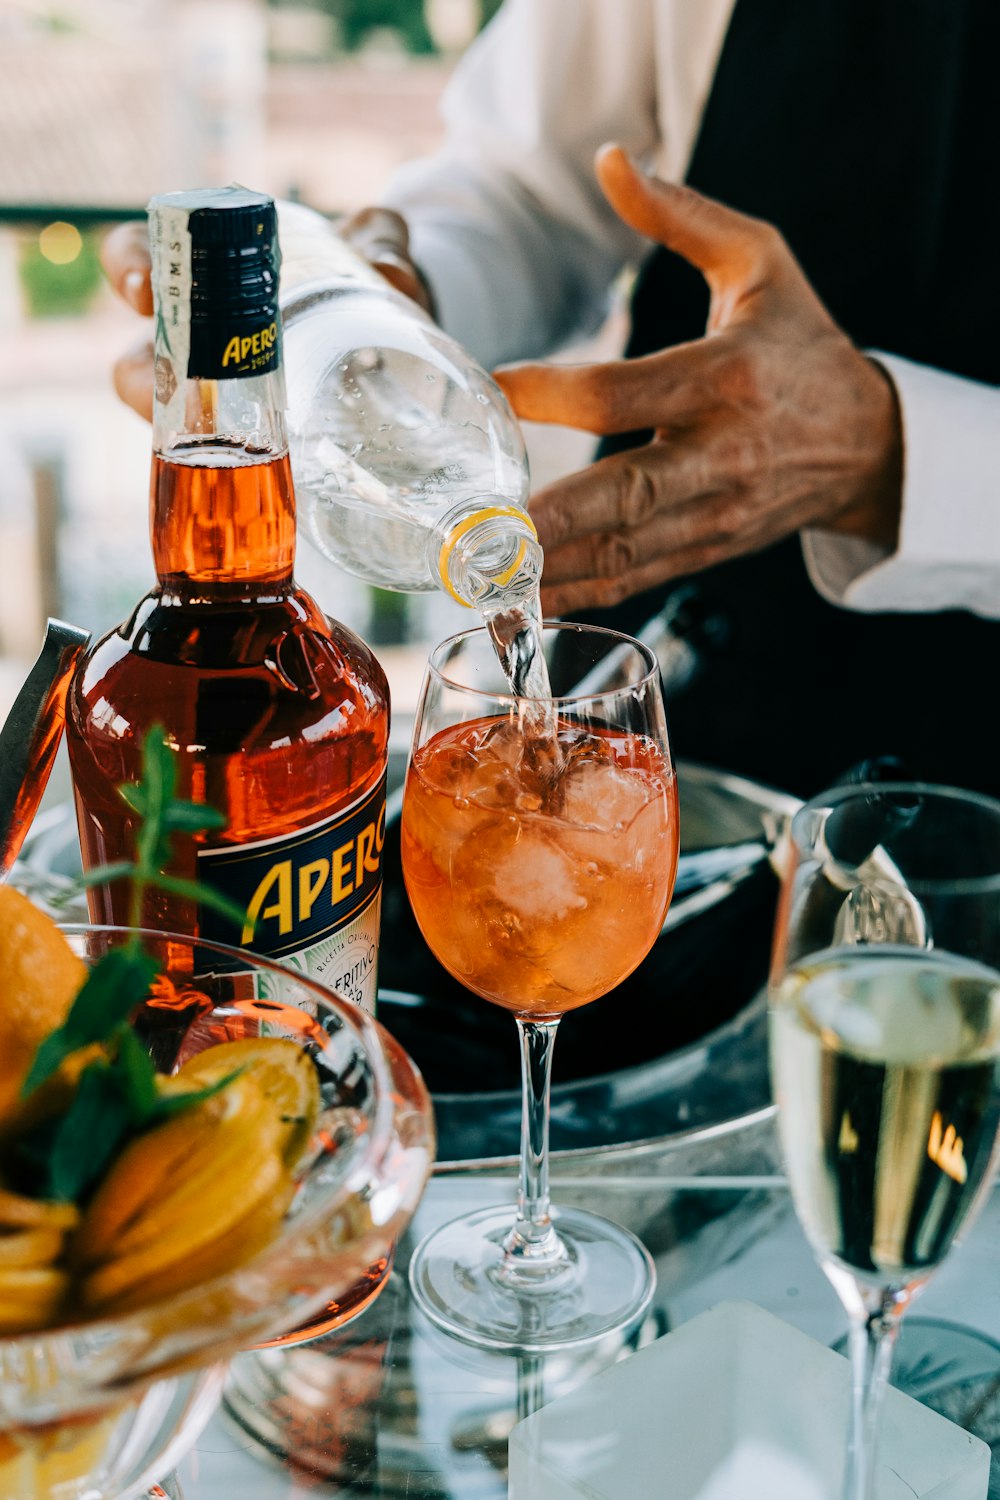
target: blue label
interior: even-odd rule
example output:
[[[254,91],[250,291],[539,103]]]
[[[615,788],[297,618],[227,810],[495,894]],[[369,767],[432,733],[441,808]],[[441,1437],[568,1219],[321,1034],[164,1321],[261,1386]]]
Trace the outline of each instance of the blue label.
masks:
[[[208,907],[200,908],[199,934],[207,940],[245,948],[247,953],[282,960],[334,936],[357,918],[378,899],[381,887],[385,821],[386,780],[386,776],[354,806],[328,819],[275,840],[198,850],[198,880],[222,892],[246,912],[246,923],[237,940],[232,923]],[[214,954],[209,967],[217,971],[225,967]]]

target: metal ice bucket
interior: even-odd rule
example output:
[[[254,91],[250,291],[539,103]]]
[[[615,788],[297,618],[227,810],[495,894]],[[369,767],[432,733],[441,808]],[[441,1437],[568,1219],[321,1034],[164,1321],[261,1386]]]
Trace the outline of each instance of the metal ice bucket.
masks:
[[[624,1147],[669,1141],[753,1116],[770,1105],[763,996],[777,884],[770,858],[797,801],[766,786],[683,761],[678,768],[681,816],[681,854],[677,889],[662,932],[647,960],[611,995],[571,1013],[560,1027],[554,1066],[552,1145],[556,1155],[619,1154]],[[399,848],[400,790],[394,792],[388,808],[380,965],[379,1018],[420,1066],[433,1095],[439,1135],[439,1171],[517,1156],[520,1115],[518,1050],[511,1016],[471,995],[439,966],[420,937],[403,889]],[[15,869],[14,880],[43,894],[67,882],[80,869],[75,821],[69,804],[59,804],[36,819]]]
[[[770,1105],[763,995],[778,886],[770,858],[798,802],[784,794],[737,777],[682,762],[678,770],[681,816],[681,857],[675,896],[659,939],[644,963],[610,995],[565,1017],[556,1042],[551,1132],[554,1153],[590,1152],[666,1138],[751,1116]],[[399,793],[391,802],[387,823],[380,973],[380,1019],[420,1064],[434,1099],[439,1135],[439,1162],[466,1166],[517,1153],[520,1123],[518,1052],[511,1016],[471,995],[438,965],[421,938],[406,900],[399,864]]]

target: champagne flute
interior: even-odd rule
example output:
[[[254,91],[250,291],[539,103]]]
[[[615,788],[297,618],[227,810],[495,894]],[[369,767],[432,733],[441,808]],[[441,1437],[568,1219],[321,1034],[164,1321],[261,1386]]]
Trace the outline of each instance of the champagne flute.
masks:
[[[514,1013],[521,1044],[523,1108],[517,1210],[493,1208],[464,1216],[442,1227],[418,1246],[409,1268],[413,1296],[430,1318],[447,1332],[479,1346],[537,1354],[582,1343],[633,1323],[648,1306],[655,1280],[651,1257],[637,1239],[617,1224],[579,1209],[551,1209],[547,1182],[551,1051],[561,1015],[607,993],[639,965],[661,930],[676,872],[678,841],[676,788],[656,657],[648,648],[614,632],[576,625],[546,625],[541,634],[551,676],[551,698],[518,697],[509,690],[487,630],[471,630],[448,640],[432,651],[417,712],[401,822],[402,863],[407,892],[425,940],[444,968],[477,995]],[[629,1024],[628,1018],[609,1014],[608,1026]]]
[[[837,788],[804,805],[793,821],[773,946],[769,1045],[780,1136],[795,1208],[809,1241],[849,1315],[853,1389],[844,1486],[845,1500],[872,1500],[879,1416],[900,1317],[969,1224],[984,1197],[995,1157],[1000,1101],[1000,803],[969,792],[925,784],[888,783]]]

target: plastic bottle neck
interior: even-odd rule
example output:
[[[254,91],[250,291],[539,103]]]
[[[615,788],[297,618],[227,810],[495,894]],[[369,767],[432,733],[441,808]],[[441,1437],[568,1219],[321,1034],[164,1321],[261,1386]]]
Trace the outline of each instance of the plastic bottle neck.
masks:
[[[520,602],[533,600],[537,595],[543,560],[535,529],[527,512],[517,506],[487,503],[480,498],[452,511],[437,524],[431,542],[430,568],[441,586],[456,600],[486,616]]]

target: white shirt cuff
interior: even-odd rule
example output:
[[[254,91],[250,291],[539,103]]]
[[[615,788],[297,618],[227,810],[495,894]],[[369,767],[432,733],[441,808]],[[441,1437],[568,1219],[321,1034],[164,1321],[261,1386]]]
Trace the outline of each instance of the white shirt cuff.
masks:
[[[961,607],[989,617],[1000,617],[1000,389],[964,379],[892,355],[873,354],[890,375],[898,393],[902,416],[904,448],[904,482],[898,547],[893,554],[867,541],[814,530],[802,532],[804,558],[814,587],[831,602],[857,610],[926,612]]]

